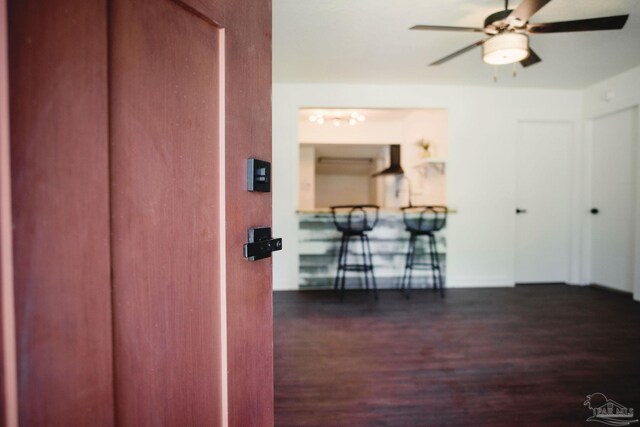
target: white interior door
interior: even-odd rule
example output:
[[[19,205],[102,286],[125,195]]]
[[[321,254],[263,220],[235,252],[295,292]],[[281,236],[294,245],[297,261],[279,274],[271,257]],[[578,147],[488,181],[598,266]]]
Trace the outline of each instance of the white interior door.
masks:
[[[570,197],[572,172],[571,151],[573,136],[573,124],[565,122],[520,122],[518,131],[517,154],[517,209],[521,213],[516,213],[516,260],[515,277],[517,283],[556,282],[568,282],[570,267]]]
[[[591,282],[624,291],[632,292],[633,268],[633,254],[635,222],[635,183],[636,179],[635,156],[635,143],[637,111],[634,107],[593,120],[592,161],[591,167],[592,173],[591,193],[592,207],[599,212],[592,211],[591,220]]]

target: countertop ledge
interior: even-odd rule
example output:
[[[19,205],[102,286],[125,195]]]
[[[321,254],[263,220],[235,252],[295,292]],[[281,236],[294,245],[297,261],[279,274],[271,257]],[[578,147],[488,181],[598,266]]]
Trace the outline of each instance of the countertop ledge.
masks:
[[[296,214],[302,214],[300,215],[311,214],[324,214],[331,215],[331,209],[315,209],[313,210],[296,210]],[[396,214],[400,215],[403,212],[398,208],[380,208],[379,213],[382,214]],[[449,209],[448,212],[450,214],[455,214],[459,212],[455,209]]]

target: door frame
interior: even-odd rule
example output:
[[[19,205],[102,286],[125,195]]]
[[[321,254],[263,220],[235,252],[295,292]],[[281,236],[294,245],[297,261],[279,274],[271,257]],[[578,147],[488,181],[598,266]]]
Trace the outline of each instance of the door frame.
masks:
[[[640,221],[637,217],[640,212],[640,173],[637,169],[640,165],[640,103],[635,102],[627,105],[619,105],[612,109],[585,117],[583,124],[585,153],[583,159],[583,166],[584,170],[583,181],[584,192],[581,215],[583,219],[582,226],[583,239],[582,244],[581,269],[580,273],[582,283],[591,284],[592,273],[591,258],[592,233],[590,209],[592,205],[592,188],[593,170],[592,166],[593,142],[593,129],[595,120],[599,119],[628,110],[635,110],[635,143],[633,147],[635,152],[635,170],[636,174],[634,182],[635,198],[635,214],[631,217],[635,218],[635,223],[632,227],[635,235],[634,244],[632,250],[635,262],[632,271],[632,281],[633,297],[636,301],[640,301]]]
[[[0,275],[0,382],[2,401],[0,405],[0,424],[10,427],[18,427],[17,371],[15,331],[12,232],[10,155],[9,142],[9,101],[8,68],[8,29],[6,0],[0,0]]]

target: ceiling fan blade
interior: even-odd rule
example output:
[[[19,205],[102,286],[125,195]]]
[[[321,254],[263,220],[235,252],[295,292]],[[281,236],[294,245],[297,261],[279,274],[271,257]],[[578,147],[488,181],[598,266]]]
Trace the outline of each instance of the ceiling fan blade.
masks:
[[[484,32],[483,28],[464,27],[448,26],[424,25],[416,25],[412,27],[411,26],[410,30],[425,30],[446,31],[450,31],[471,32]]]
[[[622,29],[630,15],[620,15],[618,16],[605,17],[559,22],[543,23],[527,24],[527,31],[532,34],[551,33],[565,32],[588,31],[609,30]]]
[[[428,65],[431,66],[439,65],[456,57],[465,53],[468,51],[472,50],[472,49],[481,45],[488,39],[484,39],[486,40],[481,40],[475,43],[457,51],[430,64]]]
[[[535,64],[542,61],[540,57],[530,48],[529,49],[529,56],[520,62],[523,67],[527,67]]]
[[[552,0],[523,0],[515,10],[509,15],[508,20],[516,19],[520,20],[522,24],[528,21],[530,17]]]

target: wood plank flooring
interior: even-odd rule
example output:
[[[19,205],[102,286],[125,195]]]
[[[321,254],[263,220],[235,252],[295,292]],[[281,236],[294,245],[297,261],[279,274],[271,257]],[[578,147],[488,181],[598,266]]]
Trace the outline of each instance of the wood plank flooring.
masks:
[[[382,291],[378,304],[364,291],[348,292],[343,303],[330,291],[278,292],[274,293],[275,409],[276,426],[412,426],[584,426],[591,413],[583,404],[588,394],[600,392],[640,414],[640,305],[629,296],[595,288],[558,285],[528,285],[511,288],[471,289],[450,289],[443,300],[431,290],[415,291],[409,301],[396,291]]]

